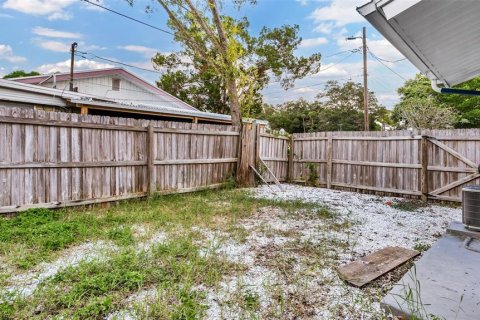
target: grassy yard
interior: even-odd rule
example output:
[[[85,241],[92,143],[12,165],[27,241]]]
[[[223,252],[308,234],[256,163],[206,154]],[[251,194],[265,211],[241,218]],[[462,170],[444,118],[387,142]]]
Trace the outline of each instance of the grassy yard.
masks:
[[[231,319],[339,319],[350,318],[377,319],[384,316],[378,305],[379,299],[404,272],[406,268],[379,280],[362,290],[348,287],[336,276],[335,267],[359,256],[353,251],[359,241],[352,231],[361,223],[332,205],[319,201],[304,201],[297,199],[269,199],[254,197],[250,191],[225,189],[178,195],[173,195],[126,201],[106,208],[96,207],[55,211],[39,209],[0,219],[0,319]],[[394,208],[404,216],[411,213],[407,210]]]

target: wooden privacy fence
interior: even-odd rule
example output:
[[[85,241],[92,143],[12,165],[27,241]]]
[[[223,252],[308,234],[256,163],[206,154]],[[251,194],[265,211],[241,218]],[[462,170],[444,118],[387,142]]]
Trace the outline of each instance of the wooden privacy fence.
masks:
[[[458,130],[405,131],[377,132],[333,132],[294,134],[289,138],[251,123],[239,128],[230,126],[144,120],[36,111],[19,108],[0,108],[0,213],[20,211],[33,207],[57,207],[98,203],[144,196],[155,193],[185,192],[218,187],[234,174],[240,185],[251,186],[255,184],[255,174],[265,181],[314,182],[324,186],[414,196],[430,199],[457,201],[461,200],[461,188],[466,185],[480,183],[480,129]]]
[[[304,182],[312,179],[329,188],[337,187],[407,195],[431,199],[454,201],[461,201],[461,190],[466,184],[480,184],[479,164],[480,160],[480,129],[456,129],[448,130],[398,131],[380,132],[329,132],[292,134],[292,151],[289,161],[289,178],[293,181]]]
[[[20,211],[32,207],[56,207],[97,203],[142,196],[156,192],[164,193],[181,192],[217,187],[231,177],[237,165],[239,134],[239,129],[231,126],[143,120],[36,111],[19,108],[0,108],[0,213]]]

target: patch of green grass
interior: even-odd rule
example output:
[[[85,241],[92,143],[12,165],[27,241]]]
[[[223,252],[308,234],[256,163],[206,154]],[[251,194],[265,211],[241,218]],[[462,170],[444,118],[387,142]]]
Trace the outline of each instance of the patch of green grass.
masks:
[[[167,230],[180,227],[188,229],[194,226],[203,226],[207,227],[214,224],[215,220],[221,218],[225,220],[223,227],[227,228],[233,225],[236,220],[247,217],[259,208],[270,206],[280,208],[288,212],[294,212],[298,210],[306,210],[313,213],[320,205],[295,200],[291,201],[279,200],[255,199],[247,191],[224,189],[222,190],[210,190],[188,194],[177,194],[124,201],[106,208],[95,207],[71,208],[54,211],[46,209],[33,209],[9,218],[7,217],[0,218],[0,255],[6,262],[23,269],[28,269],[43,261],[48,261],[55,257],[62,250],[71,246],[90,240],[112,240],[119,246],[129,246],[137,241],[132,234],[131,227],[136,224],[148,224],[154,232],[157,229]]]
[[[77,221],[65,220],[64,213],[45,209],[32,209],[11,218],[0,218],[0,255],[8,257],[8,253],[15,252],[16,262],[17,266],[24,268],[31,267],[48,256],[49,252],[56,251],[63,249],[92,233],[86,224]]]
[[[131,228],[121,225],[113,228],[108,232],[108,237],[115,242],[120,245],[128,245],[133,243],[134,242],[133,235]]]
[[[236,266],[212,256],[206,257],[200,256],[199,249],[190,237],[182,237],[154,247],[148,251],[137,252],[129,248],[113,254],[107,259],[99,261],[83,262],[74,267],[68,267],[43,283],[33,296],[24,300],[18,299],[7,305],[2,305],[0,311],[0,319],[44,319],[50,316],[59,316],[70,319],[102,319],[112,311],[125,309],[125,298],[145,287],[155,286],[168,297],[154,302],[155,310],[165,312],[161,318],[176,319],[199,319],[204,312],[203,295],[193,289],[198,285],[212,286]]]
[[[404,211],[413,212],[421,208],[428,206],[427,202],[423,202],[418,200],[410,200],[406,199],[408,200],[401,200],[393,203],[392,206],[393,208]]]
[[[258,294],[254,292],[248,291],[246,291],[243,295],[243,299],[244,309],[248,311],[257,311],[260,307],[260,298]]]

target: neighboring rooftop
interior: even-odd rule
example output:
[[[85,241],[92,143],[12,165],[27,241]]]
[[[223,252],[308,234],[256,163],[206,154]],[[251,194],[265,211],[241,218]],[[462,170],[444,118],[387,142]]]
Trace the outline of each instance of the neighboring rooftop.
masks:
[[[432,80],[437,80],[447,86],[452,86],[466,81],[480,75],[480,60],[478,56],[480,49],[480,42],[477,37],[480,32],[480,1],[423,0],[373,0],[356,9],[364,17],[411,62],[424,74]]]
[[[141,103],[145,105],[175,108],[189,110],[198,110],[190,105],[144,80],[132,73],[122,68],[114,68],[80,71],[74,72],[74,86],[77,88],[78,92],[97,96],[99,98],[103,98],[120,102],[137,103]],[[70,78],[70,73],[56,73],[44,75],[14,78],[12,81],[49,87],[53,87],[67,90]],[[113,79],[118,80],[117,88],[113,88]],[[120,84],[120,80],[125,81]]]
[[[146,105],[139,103],[134,104],[128,103],[122,103],[109,99],[100,99],[95,96],[82,93],[45,87],[2,79],[0,79],[0,105],[2,101],[16,103],[46,106],[52,106],[62,108],[67,108],[73,106],[87,106],[91,109],[134,114],[140,114],[156,116],[161,116],[177,118],[196,118],[201,120],[227,123],[231,121],[231,117],[227,115],[205,112],[194,109],[173,108],[166,106],[159,106]]]

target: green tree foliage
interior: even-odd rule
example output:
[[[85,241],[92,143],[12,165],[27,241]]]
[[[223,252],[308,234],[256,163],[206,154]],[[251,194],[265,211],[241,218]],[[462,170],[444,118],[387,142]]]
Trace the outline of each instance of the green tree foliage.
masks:
[[[40,75],[40,73],[36,71],[26,72],[23,70],[16,70],[2,77],[5,79],[15,78],[22,77],[31,76],[35,76]]]
[[[243,116],[255,116],[261,111],[262,99],[261,91],[271,79],[279,81],[284,88],[291,87],[295,80],[318,71],[320,67],[320,54],[315,54],[309,57],[297,57],[294,52],[302,40],[298,35],[299,27],[286,25],[273,29],[264,27],[256,37],[249,32],[249,23],[246,17],[239,19],[220,14],[219,10],[224,4],[211,0],[194,3],[190,0],[157,0],[169,16],[168,26],[173,30],[176,40],[182,44],[182,51],[169,54],[157,54],[152,60],[156,68],[167,71],[158,82],[159,86],[170,93],[191,103],[202,110],[226,113],[229,111],[235,124],[240,124],[240,108]],[[235,2],[240,7],[245,1],[240,0]]]
[[[403,104],[401,109],[398,111],[405,127],[419,129],[443,129],[452,128],[456,120],[456,114],[451,108],[439,105],[432,97],[428,97],[424,98],[411,98]]]
[[[412,104],[428,106],[430,112],[434,112],[430,107],[434,106],[440,110],[437,110],[438,113],[453,111],[457,114],[453,124],[456,128],[476,128],[480,127],[480,97],[451,94],[441,94],[436,92],[431,88],[431,84],[429,79],[423,75],[417,74],[415,78],[405,82],[404,86],[398,89],[400,96],[400,102],[395,106],[392,117],[396,124],[400,127],[404,126],[405,119],[402,115],[411,108]],[[480,90],[480,77],[455,86],[455,88],[470,90]],[[444,122],[439,122],[438,128],[445,127]],[[416,114],[422,116],[421,112]]]
[[[325,87],[324,91],[317,96],[315,101],[309,102],[301,99],[296,101],[292,101],[276,106],[266,106],[264,109],[264,116],[271,124],[272,128],[277,129],[282,128],[291,133],[306,132],[329,131],[360,131],[364,129],[363,102],[363,88],[361,84],[350,82],[341,84],[336,81],[329,81]],[[386,124],[390,123],[389,113],[387,109],[379,104],[373,92],[369,92],[369,104],[370,126],[372,130],[382,129],[376,122],[380,122]]]

